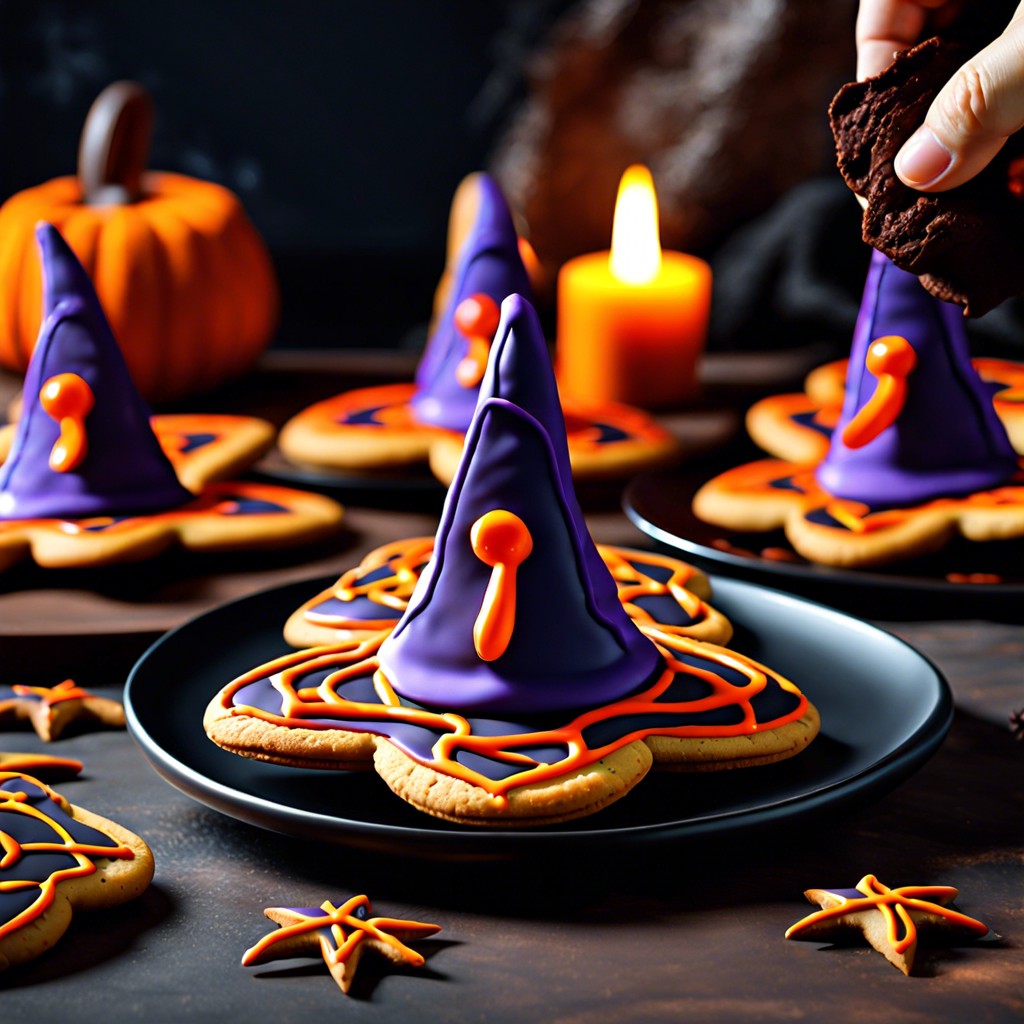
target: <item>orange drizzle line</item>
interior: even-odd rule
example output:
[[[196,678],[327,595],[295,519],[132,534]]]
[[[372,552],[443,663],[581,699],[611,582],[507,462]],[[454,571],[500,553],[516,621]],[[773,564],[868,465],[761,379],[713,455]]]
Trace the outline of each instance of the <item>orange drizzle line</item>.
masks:
[[[409,405],[416,392],[415,384],[411,382],[358,389],[341,393],[310,406],[298,415],[302,422],[323,433],[333,434],[339,430],[358,432],[378,432],[383,428],[420,433],[437,429],[416,420]],[[374,423],[363,424],[341,423],[353,415],[378,407]]]
[[[353,915],[360,906],[370,910],[370,903],[366,894],[350,898],[339,908],[327,900],[319,908],[326,911],[326,916],[304,916],[295,924],[283,926],[265,936],[243,955],[242,964],[246,966],[259,962],[268,949],[286,939],[329,928],[335,945],[333,950],[325,937],[319,937],[323,958],[330,967],[347,962],[356,947],[368,937],[383,943],[395,950],[403,960],[411,965],[421,966],[425,959],[390,933],[396,929],[431,934],[440,929],[434,925],[383,917],[362,919]]]
[[[70,700],[90,698],[94,695],[87,690],[76,685],[72,679],[68,679],[53,687],[38,687],[19,684],[12,686],[13,691],[20,696],[33,696],[39,698],[47,705],[51,705]]]
[[[518,566],[532,553],[533,541],[529,529],[520,517],[502,508],[489,511],[475,521],[471,529],[471,546],[474,554],[492,570],[473,631],[474,646],[480,658],[487,662],[493,661],[505,653],[514,632],[517,594],[516,582]]]
[[[677,559],[650,553],[625,552],[617,547],[598,545],[598,552],[615,580],[620,601],[631,618],[641,627],[650,626],[669,632],[687,628],[657,623],[649,613],[634,603],[638,598],[646,596],[671,596],[694,624],[708,617],[708,606],[702,599],[686,588],[686,584],[697,574],[694,567]],[[641,566],[655,566],[669,570],[671,574],[668,580],[662,582],[643,572]]]
[[[873,874],[866,874],[855,887],[865,895],[862,899],[850,899],[836,894],[832,894],[841,901],[838,905],[815,912],[790,927],[785,934],[788,939],[820,922],[837,918],[874,908],[883,914],[886,921],[887,942],[897,953],[902,954],[917,942],[917,930],[909,911],[913,910],[938,916],[981,935],[987,934],[988,926],[932,900],[953,901],[958,894],[955,888],[944,886],[908,886],[891,889],[880,883]]]
[[[199,434],[213,434],[214,438],[205,445],[207,449],[223,443],[226,437],[231,437],[231,429],[225,426],[225,420],[232,418],[223,414],[175,413],[173,417],[173,429],[169,428],[165,420],[159,416],[152,417],[151,425],[162,451],[172,463],[179,462],[185,456],[184,449],[189,443],[190,435]]]
[[[825,510],[853,532],[866,533],[897,526],[919,515],[943,509],[950,510],[958,507],[973,508],[994,508],[1024,504],[1024,487],[1006,486],[955,498],[939,498],[914,507],[858,513],[855,508],[867,509],[863,504],[849,502],[829,502]]]
[[[654,626],[668,632],[682,631],[690,627],[659,623],[634,601],[643,596],[670,596],[683,609],[694,624],[708,618],[708,605],[685,586],[698,572],[694,567],[677,559],[648,552],[628,551],[613,546],[597,545],[598,551],[616,582],[619,598],[630,617],[641,627]],[[340,601],[350,601],[359,596],[398,612],[404,612],[423,567],[432,555],[434,537],[423,537],[400,540],[376,549],[368,554],[358,566],[345,572],[331,590]],[[366,629],[390,629],[395,620],[372,620],[350,619],[336,613],[323,613],[317,609],[323,598],[317,597],[303,612],[305,619],[316,624],[337,627],[358,625]],[[670,577],[663,582],[644,572],[644,565],[669,570]],[[391,566],[392,574],[363,583],[362,579],[385,564]]]
[[[867,506],[857,504],[864,512],[858,513],[852,509],[852,503],[842,500],[835,500],[827,503],[824,511],[852,533],[863,533],[869,530],[863,515],[867,512]]]
[[[668,431],[657,423],[653,417],[634,407],[610,402],[597,405],[574,404],[571,399],[560,396],[566,421],[567,435],[570,452],[601,452],[609,447],[607,442],[601,443],[602,432],[596,424],[606,424],[620,431],[627,436],[616,444],[653,441],[662,442],[671,436]]]
[[[42,386],[39,396],[40,405],[47,414],[59,423],[60,436],[53,446],[49,458],[49,468],[56,472],[70,472],[79,466],[86,456],[88,449],[85,419],[94,407],[95,398],[92,390],[86,381],[75,373],[62,373],[49,378]]]
[[[0,938],[12,933],[29,922],[38,918],[53,903],[58,885],[66,879],[88,876],[96,871],[96,864],[88,858],[96,857],[127,860],[134,860],[134,852],[127,846],[105,847],[77,843],[61,824],[27,802],[27,793],[0,790],[0,810],[16,812],[43,822],[50,827],[62,838],[64,842],[37,842],[21,844],[9,833],[0,831],[0,847],[4,851],[0,861],[0,869],[6,869],[17,863],[23,852],[66,853],[77,860],[76,866],[52,872],[46,880],[39,882],[32,880],[0,880],[0,892],[9,892],[38,886],[40,893],[33,903],[8,921],[0,923]],[[0,783],[15,778],[24,779],[42,788],[53,801],[60,804],[60,798],[44,783],[17,772],[0,771]]]
[[[632,696],[585,712],[564,727],[504,736],[473,736],[468,719],[453,713],[437,713],[404,706],[380,668],[376,653],[384,635],[357,642],[292,653],[246,673],[220,691],[221,706],[230,714],[251,716],[275,724],[296,728],[327,729],[333,726],[308,720],[315,718],[366,722],[369,732],[373,722],[393,720],[442,731],[432,751],[433,759],[425,763],[439,772],[479,786],[504,803],[509,791],[522,785],[544,781],[584,767],[633,742],[651,735],[679,737],[712,737],[746,735],[778,727],[803,716],[808,703],[795,684],[773,673],[780,687],[799,698],[795,710],[770,722],[758,723],[750,701],[766,688],[768,669],[752,660],[716,645],[646,627],[645,634],[657,644],[665,660],[665,669],[650,687]],[[588,748],[582,734],[590,725],[624,716],[701,712],[734,705],[743,711],[739,724],[638,728],[599,748]],[[233,704],[233,697],[244,685],[272,676],[272,684],[283,697],[280,715],[249,706]],[[677,674],[693,675],[709,683],[711,692],[704,698],[685,702],[657,703]],[[523,768],[504,780],[491,780],[457,762],[461,750]],[[382,705],[347,700],[336,691],[349,679],[374,672],[374,684]],[[714,671],[687,666],[673,656],[673,652],[692,654],[738,672],[749,680],[743,687],[734,686]],[[565,746],[567,757],[551,764],[541,764],[516,749],[534,746]],[[318,687],[295,689],[300,676],[337,665],[340,659],[348,662],[325,677]]]
[[[375,549],[356,567],[345,572],[332,589],[335,597],[342,601],[350,601],[362,595],[372,602],[397,611],[404,611],[418,580],[422,566],[428,561],[433,549],[434,537],[425,537],[403,540]],[[391,574],[365,583],[360,582],[363,577],[385,565],[389,567]],[[335,616],[318,615],[315,606],[307,610],[306,617],[313,622],[330,622]]]
[[[1014,408],[1024,403],[1024,363],[988,357],[972,358],[972,364],[982,378],[988,383],[995,385],[998,389],[993,396],[994,405],[1003,412],[1013,412]]]

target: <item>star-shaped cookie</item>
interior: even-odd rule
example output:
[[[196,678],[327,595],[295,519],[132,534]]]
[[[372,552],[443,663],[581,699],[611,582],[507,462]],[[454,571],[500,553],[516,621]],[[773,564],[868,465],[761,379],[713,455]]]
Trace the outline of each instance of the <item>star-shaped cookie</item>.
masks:
[[[124,707],[116,700],[96,695],[78,685],[70,678],[52,687],[30,686],[24,685],[0,686],[0,723],[8,719],[29,721],[40,738],[45,741],[56,740],[71,721],[116,728],[125,727]]]
[[[280,926],[247,951],[242,958],[242,966],[256,966],[270,961],[321,954],[332,976],[343,992],[348,993],[363,954],[368,948],[396,963],[422,967],[424,957],[404,944],[404,940],[412,940],[432,935],[441,930],[438,925],[384,917],[371,917],[370,901],[366,895],[357,895],[338,906],[327,900],[318,908],[290,908],[272,907],[264,910],[265,916]]]
[[[990,932],[986,925],[957,911],[950,906],[959,893],[955,888],[946,886],[907,886],[889,889],[870,873],[859,880],[855,889],[808,889],[804,895],[822,909],[797,922],[786,931],[786,938],[814,941],[841,941],[859,932],[867,942],[907,976],[913,969],[919,934],[939,933],[949,942],[982,938]]]

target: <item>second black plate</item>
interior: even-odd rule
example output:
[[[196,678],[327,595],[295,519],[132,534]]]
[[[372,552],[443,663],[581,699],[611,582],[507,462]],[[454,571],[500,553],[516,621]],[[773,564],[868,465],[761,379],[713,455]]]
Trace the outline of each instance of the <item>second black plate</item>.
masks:
[[[1020,601],[1024,596],[1024,544],[1020,540],[972,542],[959,538],[934,554],[873,569],[847,569],[810,563],[794,552],[780,529],[765,533],[736,533],[707,523],[695,516],[691,507],[694,494],[704,482],[727,467],[716,462],[683,470],[648,473],[637,477],[626,487],[621,504],[634,525],[657,543],[707,570],[786,589],[872,619],[995,617],[1009,613],[1019,618]]]

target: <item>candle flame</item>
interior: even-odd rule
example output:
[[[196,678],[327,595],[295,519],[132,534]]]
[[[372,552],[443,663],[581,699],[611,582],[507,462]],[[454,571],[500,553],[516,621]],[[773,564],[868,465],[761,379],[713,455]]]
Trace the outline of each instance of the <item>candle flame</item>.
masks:
[[[629,284],[645,284],[657,277],[661,268],[661,248],[659,238],[658,205],[652,177],[649,170],[643,165],[632,165],[624,173],[620,182],[614,216],[609,264],[612,275],[621,282]]]

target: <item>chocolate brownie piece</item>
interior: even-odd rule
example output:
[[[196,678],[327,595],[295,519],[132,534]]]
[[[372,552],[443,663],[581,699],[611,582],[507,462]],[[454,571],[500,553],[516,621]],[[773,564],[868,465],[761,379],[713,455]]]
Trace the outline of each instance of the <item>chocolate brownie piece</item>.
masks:
[[[962,305],[967,316],[980,316],[1010,296],[1024,293],[1024,180],[1024,132],[1013,135],[990,165],[972,180],[945,193],[923,193],[905,186],[895,174],[892,161],[905,141],[922,122],[935,95],[960,66],[987,41],[976,30],[958,38],[933,37],[897,55],[891,66],[873,78],[843,86],[832,101],[829,113],[837,148],[839,168],[848,186],[866,201],[862,230],[864,240],[890,257],[899,267],[921,276],[922,283],[936,297]]]

